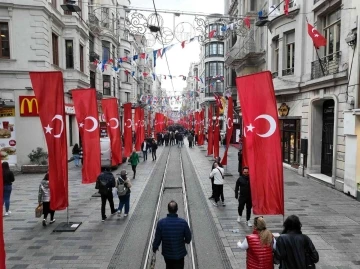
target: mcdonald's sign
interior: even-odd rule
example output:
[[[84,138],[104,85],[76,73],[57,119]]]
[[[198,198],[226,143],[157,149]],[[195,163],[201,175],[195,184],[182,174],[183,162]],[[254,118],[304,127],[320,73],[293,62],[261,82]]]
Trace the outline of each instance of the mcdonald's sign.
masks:
[[[20,114],[20,116],[39,116],[39,111],[38,102],[35,96],[19,96]]]

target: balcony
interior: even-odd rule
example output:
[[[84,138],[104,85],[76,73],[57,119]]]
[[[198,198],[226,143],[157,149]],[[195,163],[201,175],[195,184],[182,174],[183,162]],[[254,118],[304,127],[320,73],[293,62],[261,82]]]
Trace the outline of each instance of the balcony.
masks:
[[[238,40],[239,44],[235,44],[225,56],[225,64],[230,67],[234,67],[245,64],[248,65],[254,65],[254,66],[258,65],[260,60],[265,56],[265,50],[263,46],[260,41],[260,37],[258,31],[259,30],[250,30],[247,36],[243,39]]]
[[[289,68],[282,70],[282,76],[294,75],[294,67],[290,68]]]
[[[311,64],[311,79],[315,79],[334,74],[339,73],[339,68],[341,52],[340,51],[322,58],[320,60],[313,61]]]
[[[101,29],[100,28],[100,21],[95,14],[90,13],[88,14],[89,16],[89,27],[90,31],[92,31],[94,33],[100,33]]]

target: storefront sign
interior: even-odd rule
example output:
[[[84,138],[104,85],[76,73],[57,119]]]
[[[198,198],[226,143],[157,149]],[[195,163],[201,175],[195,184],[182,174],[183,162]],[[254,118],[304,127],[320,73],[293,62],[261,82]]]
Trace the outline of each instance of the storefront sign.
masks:
[[[65,113],[68,115],[75,115],[75,110],[74,105],[70,104],[65,104]]]
[[[19,96],[20,112],[20,116],[39,116],[38,103],[38,102],[35,97],[36,96]]]
[[[290,109],[289,105],[288,107],[286,103],[282,103],[278,110],[278,113],[280,117],[288,116]]]
[[[108,137],[107,128],[106,122],[100,122],[100,136],[101,138],[106,137]]]
[[[9,108],[0,108],[0,151],[1,161],[6,161],[10,164],[17,164],[16,147],[15,124],[15,110],[14,106]]]

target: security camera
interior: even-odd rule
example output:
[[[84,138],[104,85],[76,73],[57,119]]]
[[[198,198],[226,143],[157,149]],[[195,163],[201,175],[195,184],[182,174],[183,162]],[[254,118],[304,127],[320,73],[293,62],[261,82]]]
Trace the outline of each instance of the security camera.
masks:
[[[345,40],[349,46],[352,46],[356,44],[357,37],[356,33],[349,33],[347,37],[346,36]]]

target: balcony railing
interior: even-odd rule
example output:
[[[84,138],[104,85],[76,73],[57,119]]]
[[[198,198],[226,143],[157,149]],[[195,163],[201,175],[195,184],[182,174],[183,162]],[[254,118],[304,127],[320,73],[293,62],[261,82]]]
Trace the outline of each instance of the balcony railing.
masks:
[[[276,71],[277,72],[272,72],[272,77],[273,79],[277,77],[278,77],[278,72]]]
[[[282,76],[293,75],[294,75],[294,67],[290,68],[289,68],[282,70]]]
[[[96,15],[95,15],[91,13],[89,13],[89,23],[94,25],[96,26],[100,26],[100,22]]]
[[[95,60],[99,60],[100,58],[100,56],[96,53],[92,51],[90,51],[89,56],[89,60],[90,62],[94,62]]]
[[[325,76],[338,73],[339,72],[339,68],[341,52],[340,51],[322,58],[320,60],[313,61],[311,64],[311,79],[316,79]]]

